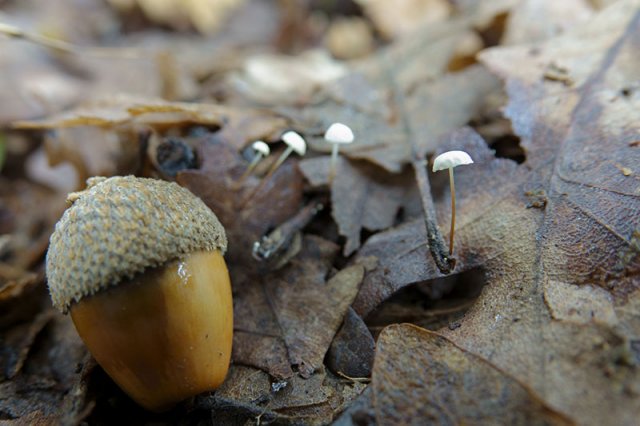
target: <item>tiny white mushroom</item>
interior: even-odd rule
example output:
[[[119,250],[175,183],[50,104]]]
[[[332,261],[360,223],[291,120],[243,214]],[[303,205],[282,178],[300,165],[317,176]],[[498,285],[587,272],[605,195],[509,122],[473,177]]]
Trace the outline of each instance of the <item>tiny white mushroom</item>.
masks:
[[[332,151],[329,176],[329,182],[332,182],[336,172],[336,165],[338,156],[339,146],[342,144],[351,144],[354,140],[354,135],[350,127],[341,123],[334,123],[326,130],[324,137],[326,141],[332,145]]]
[[[237,188],[240,187],[259,163],[261,159],[269,155],[270,149],[268,145],[264,142],[259,140],[252,144],[252,148],[255,152],[252,160],[246,170],[238,180],[234,186]]]
[[[473,161],[469,154],[463,151],[449,151],[439,155],[434,159],[433,168],[433,172],[446,169],[449,169],[449,175],[451,194],[451,223],[450,234],[449,255],[453,256],[455,220],[455,186],[453,169],[460,165],[465,165],[473,163]]]
[[[264,183],[270,178],[277,169],[288,157],[293,152],[295,152],[302,157],[306,152],[306,142],[299,134],[293,131],[288,131],[282,135],[281,140],[288,146],[285,150],[270,168],[262,180],[262,181],[249,195],[245,200],[245,203],[249,201],[262,187]]]
[[[303,156],[306,152],[306,143],[304,139],[297,133],[293,131],[288,131],[282,135],[281,140],[288,146],[285,150],[271,167],[267,174],[269,176],[274,173],[277,168],[286,160],[291,153],[295,151],[298,155]]]

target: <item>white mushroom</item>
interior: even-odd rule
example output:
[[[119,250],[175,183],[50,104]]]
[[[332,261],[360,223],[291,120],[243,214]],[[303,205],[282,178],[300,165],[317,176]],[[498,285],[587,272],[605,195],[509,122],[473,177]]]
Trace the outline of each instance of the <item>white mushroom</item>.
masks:
[[[270,152],[270,148],[265,142],[261,141],[257,141],[252,144],[252,149],[255,151],[254,156],[251,162],[246,170],[238,180],[234,186],[237,188],[240,187],[250,174],[264,157],[268,156]]]
[[[332,182],[336,171],[336,165],[338,156],[339,146],[343,144],[351,144],[354,140],[354,135],[350,127],[341,123],[334,123],[326,130],[324,137],[326,141],[332,145],[332,151],[330,167],[329,180],[330,184]]]
[[[291,153],[295,151],[298,155],[303,156],[306,152],[306,143],[304,139],[297,133],[293,131],[288,131],[283,134],[281,138],[288,147],[286,149],[271,167],[267,174],[269,176],[274,173],[277,168],[286,160]]]
[[[261,189],[263,185],[277,169],[288,157],[294,150],[298,155],[303,156],[306,152],[306,142],[299,134],[293,131],[288,131],[280,137],[287,146],[285,150],[269,169],[262,181],[249,195],[245,200],[243,204],[247,202]]]
[[[433,172],[446,169],[449,169],[449,176],[451,192],[451,223],[450,234],[449,255],[453,256],[455,220],[455,186],[453,169],[460,165],[465,165],[473,163],[473,161],[469,154],[463,151],[449,151],[439,155],[434,159],[433,168]]]

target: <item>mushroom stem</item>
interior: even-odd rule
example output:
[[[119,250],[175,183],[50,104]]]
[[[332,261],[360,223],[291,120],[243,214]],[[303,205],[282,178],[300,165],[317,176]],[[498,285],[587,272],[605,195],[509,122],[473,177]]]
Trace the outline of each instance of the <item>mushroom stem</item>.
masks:
[[[248,177],[255,168],[260,161],[262,157],[262,153],[258,153],[253,159],[245,171],[236,182],[234,185],[234,189],[236,189],[240,187]]]
[[[449,174],[451,197],[451,222],[450,235],[449,252],[449,256],[453,256],[454,244],[455,217],[456,213],[455,192],[454,174],[453,168],[449,168]]]
[[[255,196],[256,193],[260,191],[265,184],[278,168],[286,159],[293,151],[293,147],[288,146],[285,150],[280,156],[274,163],[271,167],[258,185],[251,192],[244,200],[241,205],[242,207]]]
[[[328,177],[329,185],[331,185],[335,177],[336,173],[338,154],[339,150],[339,146],[336,142],[332,147],[331,159],[329,175]]]
[[[265,180],[273,174],[277,169],[286,159],[293,151],[293,147],[289,146],[288,146],[278,159],[274,163],[269,170],[265,176],[264,180]]]

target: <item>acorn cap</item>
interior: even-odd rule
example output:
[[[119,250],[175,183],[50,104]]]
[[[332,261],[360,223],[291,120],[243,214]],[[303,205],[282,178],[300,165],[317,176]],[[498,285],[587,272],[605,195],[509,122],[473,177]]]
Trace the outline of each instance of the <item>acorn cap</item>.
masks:
[[[158,180],[128,176],[107,178],[101,177],[89,178],[87,190],[68,195],[68,201],[72,203],[57,224],[51,237],[46,262],[46,272],[51,297],[55,307],[66,313],[72,303],[128,279],[150,267],[155,267],[195,251],[226,251],[227,242],[224,229],[215,215],[202,201],[188,190],[174,183]]]

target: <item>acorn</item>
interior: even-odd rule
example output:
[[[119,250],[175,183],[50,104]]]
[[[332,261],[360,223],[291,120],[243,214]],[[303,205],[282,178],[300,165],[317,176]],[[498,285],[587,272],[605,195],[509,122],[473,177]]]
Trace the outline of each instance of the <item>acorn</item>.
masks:
[[[227,243],[224,229],[213,212],[197,197],[177,184],[158,180],[129,177],[89,178],[87,190],[69,195],[70,206],[57,224],[51,237],[46,263],[46,273],[53,305],[64,313],[69,313],[80,336],[95,359],[115,382],[138,404],[152,411],[163,411],[191,396],[216,389],[224,380],[230,363],[233,326],[232,298],[229,274],[223,257]]]

